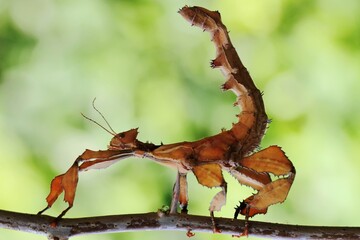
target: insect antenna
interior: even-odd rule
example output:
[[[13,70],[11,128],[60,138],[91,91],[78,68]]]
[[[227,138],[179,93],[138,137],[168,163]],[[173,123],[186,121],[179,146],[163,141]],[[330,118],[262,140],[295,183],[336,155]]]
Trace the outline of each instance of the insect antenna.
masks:
[[[107,120],[104,116],[95,106],[95,102],[96,98],[95,97],[92,103],[92,107],[93,105],[94,111],[95,109],[102,118],[113,133],[116,135],[116,131],[113,130],[113,129]]]
[[[81,114],[84,118],[94,123],[103,129],[107,132],[114,136],[116,136],[117,133],[115,132],[109,123],[104,116],[95,106],[95,102],[96,98],[95,97],[92,103],[92,106],[95,111],[100,115],[105,122],[107,126],[108,126],[110,130],[109,130],[96,121],[88,117],[82,113]]]

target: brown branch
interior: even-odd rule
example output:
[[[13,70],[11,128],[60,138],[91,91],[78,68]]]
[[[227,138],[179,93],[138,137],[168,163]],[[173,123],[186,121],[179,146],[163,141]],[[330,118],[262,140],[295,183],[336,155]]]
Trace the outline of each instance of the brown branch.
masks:
[[[77,235],[82,235],[98,233],[123,232],[131,232],[149,230],[166,230],[191,232],[205,232],[212,233],[213,229],[210,217],[180,214],[166,214],[161,212],[155,213],[104,216],[84,218],[68,219],[63,219],[59,222],[57,227],[51,227],[50,223],[56,219],[50,216],[19,213],[2,210],[0,210],[0,228],[3,228],[33,233],[46,236],[50,239],[64,240]],[[335,239],[360,239],[360,227],[337,227],[307,226],[280,224],[250,221],[249,236],[259,237],[276,238]],[[223,234],[237,235],[243,231],[244,221],[221,218],[216,218],[217,225]]]

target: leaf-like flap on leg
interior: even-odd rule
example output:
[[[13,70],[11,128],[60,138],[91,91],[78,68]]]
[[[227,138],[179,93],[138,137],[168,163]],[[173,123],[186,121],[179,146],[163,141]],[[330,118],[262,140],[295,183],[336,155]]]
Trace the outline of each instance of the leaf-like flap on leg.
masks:
[[[248,217],[252,217],[258,214],[265,214],[267,213],[267,209],[269,208],[262,209],[260,209],[252,208],[250,207],[248,215]],[[245,208],[242,212],[241,210],[241,214],[243,215],[246,215]]]
[[[52,180],[50,188],[50,192],[46,199],[48,203],[48,207],[51,207],[58,197],[64,190],[65,192],[64,201],[68,203],[70,207],[71,206],[73,205],[78,179],[78,165],[76,161],[68,170],[65,174],[60,174],[62,175],[57,176]]]
[[[179,182],[180,186],[179,196],[179,200],[181,207],[185,207],[186,209],[188,202],[188,190],[186,174],[180,174]]]
[[[96,160],[85,162],[84,163],[80,165],[80,171],[86,171],[92,169],[102,169],[106,168],[115,163],[120,160],[118,159],[99,159],[101,160]]]
[[[62,185],[65,192],[64,201],[67,202],[71,207],[73,204],[73,203],[75,196],[78,179],[78,166],[77,162],[75,162],[64,175],[62,181]]]
[[[80,159],[85,161],[98,158],[104,158],[108,157],[109,150],[104,150],[95,151],[88,149],[86,149],[79,157]]]
[[[286,178],[282,179],[279,179],[267,185],[261,190],[256,194],[255,194],[251,200],[248,204],[252,207],[254,207],[258,209],[262,209],[266,208],[271,205],[282,202],[284,202],[287,196],[289,191],[292,184],[292,179]]]
[[[50,192],[46,199],[47,203],[48,203],[48,207],[51,207],[56,200],[57,200],[58,196],[62,193],[64,189],[62,185],[62,182],[64,174],[60,174],[62,175],[57,176],[52,180],[50,188]]]
[[[236,167],[238,168],[228,170],[230,171],[228,172],[238,180],[240,184],[245,184],[243,185],[249,186],[257,190],[259,190],[263,188],[263,186],[271,182],[271,179],[268,173],[261,172],[261,173],[255,171],[251,169],[247,169],[242,167]]]
[[[83,161],[94,159],[108,159],[116,155],[119,155],[123,153],[128,153],[131,151],[127,150],[103,150],[95,151],[87,149],[86,149],[80,157]]]
[[[224,188],[223,190],[217,193],[213,198],[210,204],[209,211],[220,211],[223,205],[224,206],[226,203],[226,193]]]
[[[240,204],[239,208],[241,208],[240,210],[240,214],[241,214],[248,217],[253,217],[254,215],[261,214],[266,214],[268,208],[259,209],[251,207],[250,202],[253,201],[254,197],[254,194],[246,199]]]
[[[84,163],[80,165],[79,170],[82,171],[92,169],[100,169],[105,168],[115,163],[122,158],[131,156],[133,152],[132,150],[104,150],[94,151],[87,149],[86,149],[83,154],[79,156],[79,160],[84,161]]]
[[[211,188],[214,187],[222,187],[222,191],[221,191],[215,195],[210,204],[209,210],[212,212],[215,211],[220,211],[222,206],[226,204],[226,183],[224,180],[222,173],[221,166],[217,164],[207,164],[203,165],[197,166],[192,169],[197,179],[200,184]]]
[[[217,187],[223,185],[224,181],[220,165],[216,164],[204,164],[206,165],[194,166],[192,170],[197,179],[200,184],[210,188],[215,187]]]
[[[267,148],[254,154],[244,158],[239,161],[240,164],[245,167],[250,168],[258,172],[270,172],[276,175],[284,175],[290,173],[294,168],[291,162],[287,157],[280,147],[276,146],[271,146]]]

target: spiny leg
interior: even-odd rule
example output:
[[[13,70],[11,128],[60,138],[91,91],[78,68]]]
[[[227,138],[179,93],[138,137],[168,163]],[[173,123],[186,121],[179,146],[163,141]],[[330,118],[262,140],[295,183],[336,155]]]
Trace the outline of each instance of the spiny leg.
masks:
[[[214,211],[220,211],[222,206],[226,204],[227,185],[228,184],[224,181],[222,185],[220,187],[223,189],[215,195],[212,200],[210,205],[209,212],[210,210],[210,215],[213,227],[213,232],[216,233],[221,233],[221,231],[216,225],[215,217],[214,215]]]
[[[239,237],[244,236],[248,236],[249,223],[248,219],[249,221],[249,214],[250,208],[251,207],[247,206],[245,208],[245,223],[243,232],[239,235]]]
[[[211,201],[209,209],[214,233],[218,233],[221,231],[216,226],[214,215],[214,211],[220,211],[222,206],[225,205],[226,201],[227,185],[223,177],[222,173],[221,166],[217,164],[206,164],[194,167],[193,167],[192,171],[201,185],[211,188],[214,187],[220,187],[223,189],[215,195]]]
[[[58,215],[55,219],[51,224],[51,225],[55,227],[56,225],[57,227],[58,223],[62,218],[73,206],[72,204],[70,205],[66,208],[66,209],[62,211],[60,215]]]
[[[181,173],[177,172],[176,180],[173,187],[172,199],[170,209],[170,214],[174,214],[177,213],[178,204],[179,200],[180,190],[180,174]]]
[[[50,206],[46,206],[45,208],[37,213],[37,215],[40,215],[44,212],[50,208]]]
[[[188,213],[188,209],[187,208],[189,199],[188,198],[188,192],[187,177],[186,179],[187,175],[188,174],[180,173],[180,187],[179,204],[180,202],[181,213],[187,214]]]
[[[265,214],[269,206],[283,201],[285,200],[290,189],[295,176],[295,169],[280,147],[276,146],[271,146],[250,156],[242,159],[238,161],[238,167],[228,170],[240,183],[251,187],[259,191],[257,193],[249,197],[239,204],[241,206],[236,207],[234,218],[236,218],[239,213],[245,216],[245,227],[243,233],[238,236],[242,236],[247,235],[249,226],[248,219],[257,214]],[[270,173],[278,178],[274,180],[270,178]]]
[[[187,214],[188,210],[187,209],[188,202],[187,185],[187,178],[186,180],[187,175],[186,173],[182,173],[178,172],[177,175],[176,181],[173,188],[173,193],[170,211],[170,213],[177,213],[178,202],[179,204],[180,202],[181,213],[183,213]]]
[[[250,211],[251,209],[249,205],[244,202],[246,201],[242,201],[239,206],[236,206],[235,209],[234,219],[237,219],[239,213],[242,213],[240,214],[245,215],[245,221],[244,228],[243,232],[238,235],[232,235],[233,237],[237,237],[248,236],[249,222]],[[267,209],[264,209],[262,213],[264,213],[264,215],[267,211]],[[260,213],[260,212],[256,212],[259,213]]]
[[[258,193],[244,200],[245,203],[250,206],[249,218],[259,213],[266,209],[271,205],[285,201],[286,198],[294,180],[296,172],[294,167],[290,160],[286,156],[279,146],[271,146],[248,157],[241,159],[239,162],[241,166],[252,169],[257,172],[262,173],[270,173],[276,175],[277,179],[266,184],[259,189]]]
[[[115,150],[93,151],[88,149],[77,158],[72,166],[63,174],[57,176],[52,180],[50,188],[50,192],[46,199],[48,206],[42,210],[38,212],[39,215],[49,209],[57,199],[62,192],[65,192],[64,199],[69,205],[55,220],[54,225],[72,208],[75,196],[77,186],[78,178],[79,171],[84,171],[93,168],[103,168],[112,164],[122,159],[132,156],[133,152],[132,150]]]
[[[241,164],[246,167],[253,169],[258,172],[265,172],[274,174],[277,178],[277,179],[267,184],[259,190],[257,194],[251,196],[244,200],[246,207],[241,213],[247,218],[248,218],[260,213],[266,213],[269,206],[277,203],[281,203],[285,201],[294,180],[296,173],[295,168],[292,163],[287,157],[280,147],[276,146],[272,146],[241,160]]]

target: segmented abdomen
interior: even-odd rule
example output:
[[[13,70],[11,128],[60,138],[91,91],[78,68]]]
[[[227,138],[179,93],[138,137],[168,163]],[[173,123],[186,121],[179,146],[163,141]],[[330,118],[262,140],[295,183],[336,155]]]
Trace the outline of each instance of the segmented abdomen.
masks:
[[[238,159],[251,153],[260,143],[266,129],[268,119],[265,110],[261,92],[257,88],[247,70],[242,63],[238,55],[229,38],[228,32],[226,28],[222,23],[220,13],[216,11],[212,11],[199,7],[189,7],[185,6],[178,12],[193,25],[200,27],[211,34],[211,38],[216,48],[216,57],[211,63],[211,67],[220,69],[227,80],[223,85],[223,90],[231,90],[238,97],[234,105],[239,106],[241,113],[237,115],[239,121],[234,124],[231,129],[212,137],[218,137],[230,133],[234,138],[234,142],[229,151],[236,152],[238,156],[233,156],[232,158]]]

